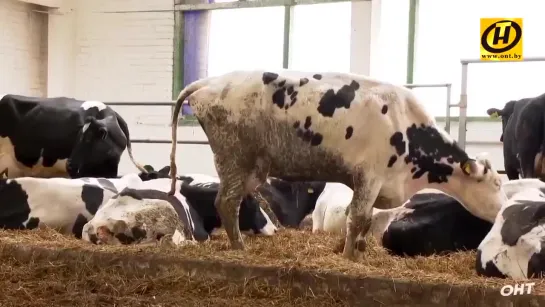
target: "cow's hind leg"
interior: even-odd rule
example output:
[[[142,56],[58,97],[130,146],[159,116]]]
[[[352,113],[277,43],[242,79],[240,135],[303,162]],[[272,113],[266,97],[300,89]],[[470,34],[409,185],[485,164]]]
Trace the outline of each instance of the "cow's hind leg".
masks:
[[[231,174],[228,176],[220,176],[220,187],[215,202],[215,206],[221,219],[224,229],[225,229],[230,241],[232,249],[244,249],[244,245],[239,227],[239,214],[240,204],[244,195],[243,181],[242,180],[243,176],[240,174]]]
[[[255,167],[255,163],[251,163],[252,159],[246,158],[243,154],[239,153],[238,155],[221,156],[217,155],[215,157],[216,168],[220,182],[219,190],[215,202],[215,206],[217,210],[231,243],[231,248],[240,250],[244,249],[244,245],[239,226],[239,216],[240,204],[243,198],[258,186],[260,180],[256,178]],[[224,151],[229,153],[232,151]]]
[[[373,205],[379,194],[382,184],[380,180],[375,178],[369,179],[362,176],[361,178],[355,178],[354,191],[353,197],[349,205],[346,223],[347,231],[343,253],[343,257],[348,259],[355,260],[363,255],[366,247],[364,239],[371,226]]]

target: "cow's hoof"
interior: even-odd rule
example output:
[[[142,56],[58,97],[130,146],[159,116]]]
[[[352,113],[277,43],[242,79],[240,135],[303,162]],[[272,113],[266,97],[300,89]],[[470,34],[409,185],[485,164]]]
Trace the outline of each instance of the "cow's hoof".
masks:
[[[335,247],[334,247],[333,251],[336,255],[337,254],[343,253],[345,242],[344,236],[342,239],[341,238]]]
[[[367,243],[364,239],[360,239],[356,241],[355,248],[356,252],[358,252],[362,253],[366,251],[367,247]]]
[[[343,258],[353,261],[355,261],[355,250],[352,248],[350,248],[345,245],[343,251],[342,256],[343,254]]]
[[[240,241],[235,241],[231,242],[231,249],[234,250],[244,250],[245,248],[244,243]]]
[[[365,253],[368,247],[367,243],[365,240],[361,239],[356,241],[356,246],[354,252],[354,259],[357,261],[362,261],[365,257]]]

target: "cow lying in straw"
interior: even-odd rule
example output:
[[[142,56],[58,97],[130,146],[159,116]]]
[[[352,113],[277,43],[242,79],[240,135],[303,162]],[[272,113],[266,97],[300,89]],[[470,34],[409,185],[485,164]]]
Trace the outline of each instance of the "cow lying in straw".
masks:
[[[55,229],[64,234],[72,234],[80,239],[83,225],[91,219],[100,207],[121,190],[128,186],[137,187],[144,181],[159,177],[168,177],[169,167],[156,171],[150,166],[145,165],[146,172],[136,174],[130,174],[117,178],[94,178],[86,177],[77,179],[59,178],[42,178],[24,177],[13,179],[0,179],[0,228],[7,229],[33,229],[39,227],[49,227]]]
[[[522,189],[512,196],[507,205],[503,207],[497,216],[491,230],[486,236],[478,247],[476,266],[477,274],[492,277],[523,279],[528,278],[543,278],[545,271],[545,187],[535,188]]]
[[[131,244],[135,243],[144,244],[162,240],[165,235],[177,246],[188,242],[201,242],[209,239],[211,234],[223,225],[217,214],[214,203],[218,190],[217,178],[204,175],[192,174],[181,176],[174,195],[167,195],[170,185],[170,179],[156,179],[144,182],[137,188],[126,188],[112,198],[98,210],[96,214],[83,228],[82,239],[97,244]],[[254,197],[248,196],[241,201],[239,226],[242,231],[249,235],[256,234],[270,236],[274,234],[277,229]]]
[[[384,210],[374,208],[372,224],[370,231],[377,242],[393,254],[401,256],[431,255],[462,250],[475,250],[492,228],[492,223],[476,217],[469,212],[455,199],[438,191],[422,192],[414,195],[400,207]],[[324,231],[335,233],[343,233],[345,229],[346,218],[344,211],[348,208],[352,192],[349,188],[341,184],[333,183],[328,183],[323,192],[318,198],[315,210],[312,215],[313,221],[313,232]],[[508,198],[527,188],[545,188],[545,183],[536,179],[522,179],[503,183],[503,188]]]
[[[175,194],[177,123],[182,103],[187,100],[209,140],[218,174],[221,180],[218,199],[216,206],[233,248],[242,250],[244,246],[238,224],[238,208],[242,198],[252,192],[270,176],[291,180],[338,182],[349,186],[355,192],[348,210],[346,239],[343,256],[354,260],[365,248],[365,237],[371,225],[372,207],[396,207],[423,188],[438,189],[456,197],[471,213],[488,221],[493,221],[497,212],[507,200],[501,188],[501,179],[488,160],[471,158],[435,121],[409,89],[350,73],[323,73],[317,74],[282,70],[284,71],[237,71],[193,82],[181,91],[176,104],[172,121],[172,150],[171,154],[172,184],[169,194]]]

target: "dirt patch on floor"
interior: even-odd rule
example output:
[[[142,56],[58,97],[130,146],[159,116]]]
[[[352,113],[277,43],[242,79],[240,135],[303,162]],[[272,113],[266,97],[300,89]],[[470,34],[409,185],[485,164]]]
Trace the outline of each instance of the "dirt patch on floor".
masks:
[[[382,249],[372,244],[364,261],[357,263],[345,260],[332,251],[342,238],[328,234],[312,234],[307,231],[292,231],[284,229],[274,237],[245,238],[246,251],[229,251],[226,235],[222,234],[203,244],[175,248],[167,246],[96,246],[46,230],[17,232],[0,230],[1,283],[0,306],[231,306],[365,306],[425,306],[429,305],[476,306],[538,306],[545,303],[545,297],[530,295],[502,297],[499,292],[500,287],[515,281],[477,277],[475,273],[475,252],[461,252],[446,256],[405,258],[390,256]],[[545,294],[545,284],[542,280],[535,280],[534,294]]]

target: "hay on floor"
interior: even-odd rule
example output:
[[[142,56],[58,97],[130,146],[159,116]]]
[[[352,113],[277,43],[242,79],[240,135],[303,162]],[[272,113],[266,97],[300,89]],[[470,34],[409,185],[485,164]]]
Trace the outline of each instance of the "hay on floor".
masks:
[[[198,259],[264,267],[307,270],[319,273],[339,273],[347,276],[362,277],[378,276],[394,280],[403,280],[421,283],[440,283],[498,289],[514,281],[478,277],[475,272],[475,252],[460,252],[445,256],[405,258],[391,256],[371,241],[365,260],[355,263],[344,259],[333,251],[342,239],[338,236],[324,233],[312,234],[308,231],[297,231],[282,229],[275,237],[245,237],[246,251],[229,251],[227,238],[223,232],[209,242],[181,247],[155,246],[97,246],[44,229],[32,231],[0,231],[0,248],[2,260],[0,267],[2,286],[0,301],[8,306],[24,300],[26,306],[47,306],[68,304],[74,306],[112,306],[112,302],[119,306],[240,306],[248,304],[258,306],[270,305],[283,306],[344,306],[337,297],[309,296],[302,298],[291,298],[288,289],[274,286],[258,280],[248,281],[247,287],[240,287],[227,281],[219,281],[200,276],[187,277],[174,269],[165,274],[155,276],[122,271],[105,263],[93,263],[92,258],[84,255],[98,252],[114,257],[125,257],[137,255],[148,255],[172,259]],[[76,252],[82,256],[77,263],[58,258],[53,261],[41,260],[23,261],[8,246],[26,247],[31,254],[33,247]],[[545,293],[544,282],[535,279],[534,293]]]

